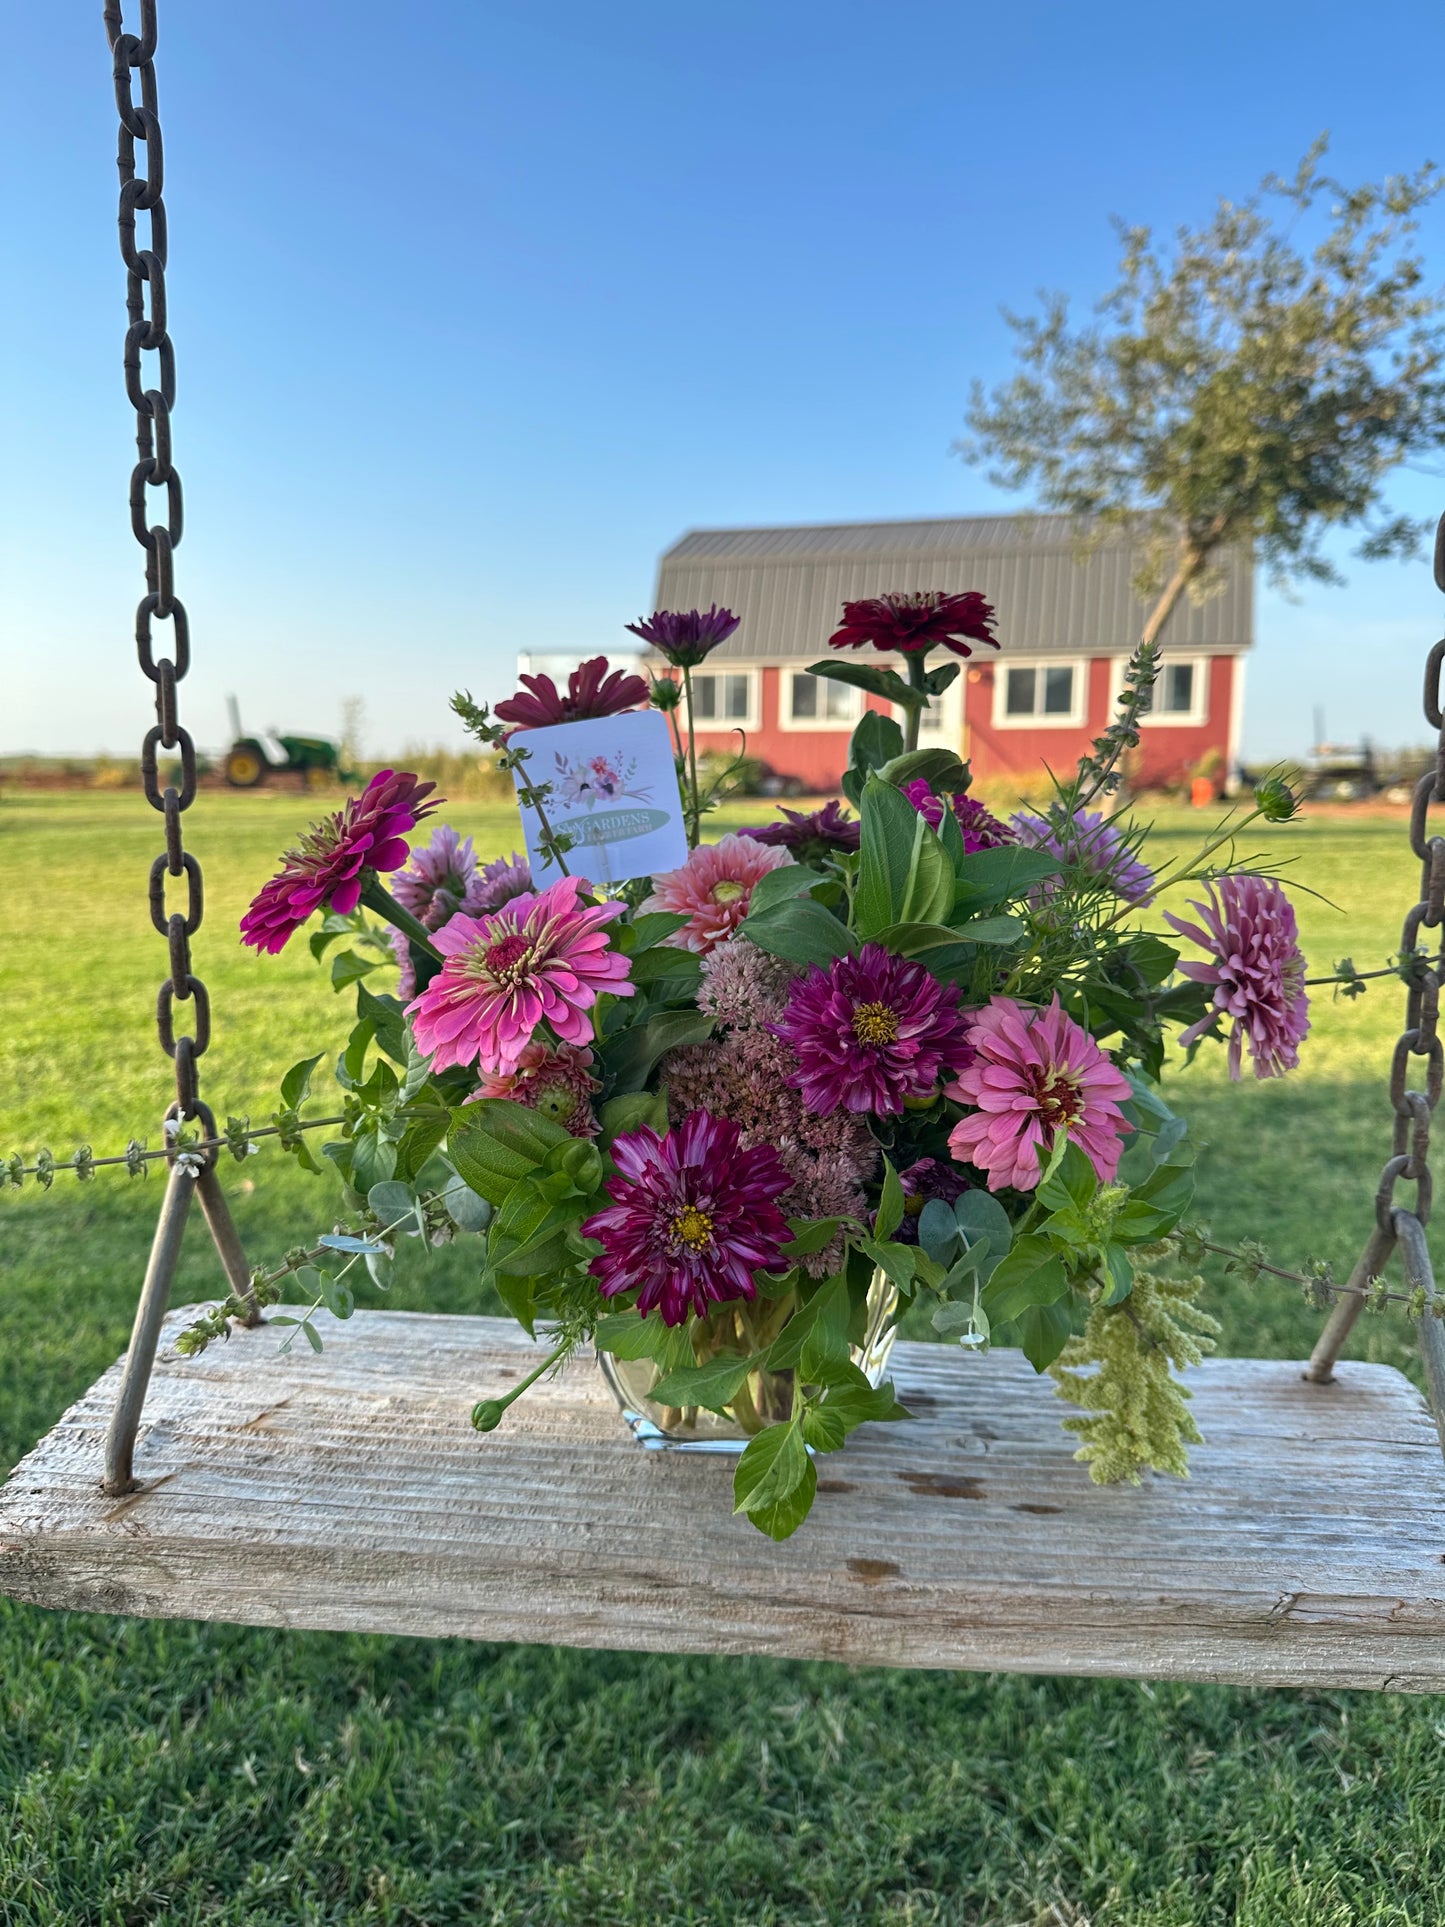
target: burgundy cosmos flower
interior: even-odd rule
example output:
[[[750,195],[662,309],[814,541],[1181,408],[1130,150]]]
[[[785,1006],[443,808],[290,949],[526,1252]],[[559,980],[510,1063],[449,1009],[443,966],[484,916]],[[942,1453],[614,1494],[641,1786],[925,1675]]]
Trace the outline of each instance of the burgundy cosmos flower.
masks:
[[[1208,902],[1189,905],[1200,915],[1203,928],[1166,912],[1165,921],[1212,953],[1209,963],[1181,963],[1180,973],[1214,988],[1213,1007],[1205,1018],[1182,1033],[1180,1042],[1191,1043],[1208,1032],[1222,1019],[1229,1023],[1229,1068],[1232,1079],[1240,1076],[1242,1043],[1247,1042],[1257,1079],[1279,1075],[1298,1066],[1298,1046],[1309,1030],[1308,999],[1304,986],[1305,961],[1299,946],[1295,912],[1279,882],[1252,875],[1226,875],[1208,887]]]
[[[366,871],[394,871],[407,861],[408,849],[403,837],[443,799],[422,803],[435,784],[419,782],[413,773],[384,770],[371,779],[360,799],[348,799],[342,810],[310,828],[296,848],[285,853],[281,872],[262,887],[240,924],[244,944],[262,951],[278,953],[311,914],[326,902],[338,914],[349,914],[359,903]]]
[[[656,611],[649,617],[627,625],[628,630],[650,644],[674,667],[695,667],[738,628],[741,618],[714,603],[706,613],[695,609],[687,612]]]
[[[993,608],[980,593],[949,594],[935,591],[922,591],[909,594],[893,594],[843,604],[843,625],[828,638],[831,647],[866,647],[912,655],[943,645],[965,658],[973,653],[970,641],[999,647],[991,626],[997,620]]]
[[[877,944],[865,944],[856,956],[839,957],[826,972],[817,965],[794,986],[783,1020],[770,1028],[795,1051],[799,1066],[791,1079],[815,1112],[824,1115],[840,1109],[881,1115],[902,1112],[906,1099],[930,1095],[942,1076],[959,1072],[970,1060],[956,987],[943,985],[920,964],[898,957]]]
[[[858,820],[845,814],[835,798],[819,809],[805,814],[780,806],[780,814],[786,820],[761,827],[744,829],[739,834],[766,845],[788,849],[798,861],[807,862],[835,851],[854,852],[860,848],[861,827]]]
[[[601,655],[585,662],[570,674],[566,695],[561,694],[551,678],[543,674],[519,676],[525,690],[495,706],[495,717],[516,727],[530,728],[607,717],[636,707],[648,700],[648,685],[642,677],[608,669],[607,659]]]
[[[599,1240],[605,1249],[589,1266],[602,1294],[610,1298],[637,1288],[637,1308],[643,1315],[658,1307],[666,1324],[681,1325],[690,1313],[704,1316],[714,1303],[755,1298],[754,1271],[779,1268],[790,1230],[777,1201],[793,1182],[770,1145],[743,1149],[737,1125],[698,1109],[662,1138],[646,1127],[618,1136],[611,1149],[618,1174],[605,1185],[613,1204],[581,1224],[581,1234]]]

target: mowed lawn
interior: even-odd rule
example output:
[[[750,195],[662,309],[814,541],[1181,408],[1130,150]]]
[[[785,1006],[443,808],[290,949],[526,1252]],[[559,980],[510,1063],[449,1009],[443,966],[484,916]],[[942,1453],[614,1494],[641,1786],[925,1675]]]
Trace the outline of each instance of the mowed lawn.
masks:
[[[1445,1707],[1433,1699],[894,1673],[763,1661],[679,1660],[390,1638],[302,1635],[49,1614],[0,1602],[0,1924],[263,1923],[735,1923],[1184,1924],[1436,1923],[1445,1910]],[[0,1150],[118,1150],[133,1133],[155,1141],[169,1077],[149,1016],[165,957],[144,905],[160,820],[132,794],[10,794],[0,799]],[[1216,1052],[1173,1084],[1202,1144],[1200,1214],[1225,1238],[1261,1237],[1280,1263],[1328,1256],[1343,1275],[1358,1252],[1390,1132],[1384,1082],[1404,996],[1390,981],[1353,1004],[1321,994],[1304,1072],[1279,1084],[1228,1086]],[[12,1463],[124,1345],[160,1188],[113,1174],[0,1197],[0,1467]],[[203,793],[186,829],[206,868],[206,921],[195,948],[216,1012],[204,1088],[218,1111],[265,1116],[285,1066],[343,1034],[350,998],[335,999],[302,945],[266,961],[239,950],[236,917],[282,847],[325,800],[289,792],[247,798]],[[1312,970],[1346,954],[1368,969],[1394,950],[1419,878],[1398,816],[1324,817],[1269,833],[1299,880],[1341,908],[1296,893]],[[330,1193],[271,1150],[225,1172],[248,1251],[261,1261],[329,1221]],[[1302,1356],[1320,1322],[1288,1286],[1219,1281],[1226,1350]],[[392,1303],[443,1310],[482,1309],[473,1253],[408,1251]],[[1362,1320],[1355,1353],[1414,1368],[1410,1328],[1389,1314]],[[446,812],[490,856],[513,844],[512,812],[471,804]],[[197,1227],[179,1295],[213,1296],[220,1274]],[[1154,849],[1181,849],[1205,819],[1170,811]]]

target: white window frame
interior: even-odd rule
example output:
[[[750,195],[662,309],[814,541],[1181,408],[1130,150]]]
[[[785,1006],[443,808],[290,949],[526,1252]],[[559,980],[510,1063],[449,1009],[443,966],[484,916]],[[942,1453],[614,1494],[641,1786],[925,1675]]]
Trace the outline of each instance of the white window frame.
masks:
[[[996,729],[1028,729],[1077,728],[1082,725],[1086,714],[1089,663],[1088,658],[1028,655],[998,660],[995,666],[992,725]],[[1013,715],[1007,712],[1008,675],[1010,670],[1024,668],[1039,670],[1070,668],[1073,672],[1071,709],[1066,713]]]
[[[1191,709],[1186,712],[1164,712],[1152,707],[1144,712],[1140,719],[1141,728],[1168,727],[1199,727],[1207,725],[1209,718],[1209,694],[1210,658],[1206,655],[1170,654],[1163,657],[1164,667],[1189,665],[1193,670]],[[1115,657],[1112,664],[1110,686],[1110,713],[1112,719],[1124,687],[1124,672],[1129,658]]]
[[[831,717],[795,718],[792,713],[792,678],[806,673],[805,669],[785,663],[780,665],[778,726],[782,731],[792,733],[851,733],[862,715],[867,693],[844,683],[835,683],[820,677],[813,680],[842,691],[850,698],[850,714],[845,718]]]
[[[696,718],[697,733],[726,734],[736,730],[751,732],[760,729],[760,670],[754,666],[732,662],[720,662],[693,670],[694,691],[700,679],[706,676],[739,676],[747,679],[747,713],[743,716]],[[685,724],[685,714],[680,704],[679,717]]]

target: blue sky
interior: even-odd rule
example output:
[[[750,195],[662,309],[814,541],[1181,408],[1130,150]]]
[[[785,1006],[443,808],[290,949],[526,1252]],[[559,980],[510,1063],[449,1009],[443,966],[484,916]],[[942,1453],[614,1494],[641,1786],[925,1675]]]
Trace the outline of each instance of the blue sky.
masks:
[[[183,692],[188,722],[203,745],[223,741],[228,690],[254,725],[334,732],[346,696],[366,700],[370,752],[451,739],[448,693],[503,694],[518,649],[609,649],[650,602],[657,553],[688,526],[970,513],[1010,503],[951,453],[972,379],[1006,375],[1011,344],[998,310],[1056,286],[1086,304],[1111,283],[1111,213],[1169,228],[1284,168],[1326,127],[1337,172],[1362,179],[1445,156],[1439,12],[1422,5],[1173,8],[735,0],[723,6],[483,4],[253,0],[245,11],[161,0],[160,94],[171,224],[170,317],[180,372],[174,436],[188,516],[176,581],[190,612],[197,665]],[[128,640],[141,569],[125,508],[133,429],[119,374],[124,288],[114,229],[114,115],[98,3],[21,9],[7,24],[12,122],[10,443],[0,474],[1,750],[130,750],[150,709]],[[1441,620],[1427,568],[1349,563],[1350,587],[1261,597],[1246,750],[1261,757],[1303,748],[1317,702],[1336,736],[1367,730],[1385,744],[1419,741],[1418,665]],[[1417,515],[1445,507],[1445,479],[1401,475],[1392,498]],[[1433,278],[1445,279],[1445,209],[1425,229]]]

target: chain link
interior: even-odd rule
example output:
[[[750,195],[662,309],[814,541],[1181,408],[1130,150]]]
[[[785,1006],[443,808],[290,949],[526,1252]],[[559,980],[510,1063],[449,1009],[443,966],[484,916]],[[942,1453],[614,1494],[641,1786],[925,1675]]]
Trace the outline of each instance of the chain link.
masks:
[[[146,593],[136,609],[135,638],[140,667],[155,689],[156,721],[144,738],[141,761],[145,797],[165,819],[165,848],[150,867],[148,894],[151,921],[168,946],[169,974],[159,988],[156,1010],[159,1047],[175,1062],[176,1098],[166,1116],[184,1121],[200,1118],[214,1138],[214,1120],[199,1094],[197,1063],[210,1044],[210,1006],[206,986],[192,970],[190,940],[203,920],[203,881],[199,861],[184,848],[181,816],[196,797],[196,760],[193,739],[180,722],[178,686],[191,668],[189,626],[184,604],[175,596],[173,559],[183,534],[182,480],[172,464],[171,419],[176,390],[174,349],[168,332],[166,278],[168,254],[163,151],[154,60],[157,43],[156,0],[139,0],[140,35],[123,30],[121,0],[105,0],[104,20],[112,55],[119,128],[118,145],[120,250],[126,270],[126,328],[123,356],[126,395],[136,412],[137,458],[128,493],[132,531],[145,552]],[[180,783],[161,786],[157,750],[179,751]],[[167,910],[166,878],[186,878],[186,911]],[[169,621],[173,654],[156,656],[152,625]],[[190,1007],[194,1034],[175,1031],[177,1002]],[[148,219],[148,245],[137,245],[139,215]],[[146,386],[144,356],[154,356],[154,385]],[[138,151],[146,172],[137,172]]]
[[[1445,712],[1441,699],[1442,668],[1445,664],[1444,638],[1431,647],[1424,672],[1423,712],[1436,737],[1434,766],[1421,777],[1414,791],[1409,830],[1411,851],[1421,862],[1420,900],[1405,916],[1400,949],[1402,966],[1409,964],[1405,1028],[1395,1045],[1388,1090],[1394,1115],[1391,1153],[1383,1168],[1375,1199],[1376,1219],[1382,1231],[1394,1238],[1395,1187],[1403,1180],[1417,1186],[1413,1215],[1422,1226],[1428,1222],[1434,1195],[1429,1159],[1432,1120],[1445,1088],[1445,1043],[1439,1033],[1440,988],[1445,978],[1445,835],[1428,833],[1431,804],[1445,803]],[[1445,594],[1445,518],[1440,517],[1433,560],[1436,585]],[[1409,1088],[1413,1059],[1424,1060],[1424,1090]],[[1425,930],[1442,932],[1438,945],[1420,942]]]

